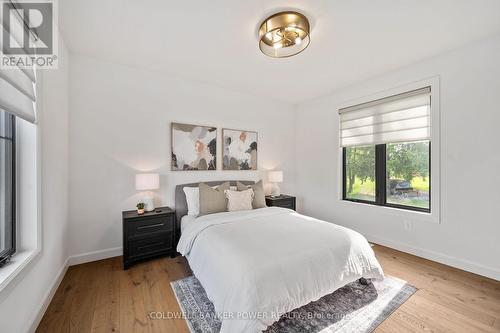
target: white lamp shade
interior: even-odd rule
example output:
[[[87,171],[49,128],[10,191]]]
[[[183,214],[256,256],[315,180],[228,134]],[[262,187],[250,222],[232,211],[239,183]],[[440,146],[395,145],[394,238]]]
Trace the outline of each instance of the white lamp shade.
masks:
[[[283,182],[283,172],[281,171],[270,171],[268,177],[269,181],[274,183],[278,183]]]
[[[154,173],[150,173],[148,174],[136,174],[136,190],[152,190],[159,189],[159,174]]]

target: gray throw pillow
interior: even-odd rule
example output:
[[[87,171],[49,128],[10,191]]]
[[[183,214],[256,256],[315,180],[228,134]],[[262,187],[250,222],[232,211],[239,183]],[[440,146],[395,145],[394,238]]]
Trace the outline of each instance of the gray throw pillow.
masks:
[[[254,209],[267,207],[266,205],[264,189],[262,180],[261,180],[253,185],[246,186],[240,182],[237,182],[237,190],[240,191],[247,190],[245,189],[251,188],[254,192],[254,197],[252,203],[253,210]]]
[[[230,186],[229,182],[225,182],[214,189],[210,186],[204,183],[199,183],[199,195],[200,205],[199,214],[200,216],[205,215],[221,212],[227,211],[227,201],[224,190],[230,190]]]

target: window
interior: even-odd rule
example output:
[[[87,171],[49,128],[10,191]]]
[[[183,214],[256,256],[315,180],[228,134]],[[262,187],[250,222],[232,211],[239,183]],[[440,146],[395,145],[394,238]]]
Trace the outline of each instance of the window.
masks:
[[[14,116],[4,111],[0,110],[0,266],[2,266],[16,250],[15,205],[15,137]]]
[[[386,154],[385,158],[386,166],[386,200],[387,204],[417,208],[421,208],[425,210],[430,210],[430,141],[422,141],[420,142],[396,143],[387,144],[385,148]]]
[[[41,223],[38,210],[39,190],[38,170],[39,146],[37,142],[37,92],[40,90],[37,85],[37,70],[23,62],[21,67],[8,66],[0,68],[0,267],[0,293],[4,290],[23,269],[38,256],[41,250],[41,240],[40,233]],[[0,24],[1,33],[4,39],[9,39],[12,44],[23,45],[26,38],[34,36],[28,30],[29,22],[24,22],[20,16],[14,15],[9,22]],[[12,262],[6,264],[12,256]]]
[[[430,159],[431,153],[430,130],[430,87],[362,104],[340,110],[340,140],[343,151],[343,199],[358,202],[426,212],[431,212],[431,180]]]
[[[349,199],[376,202],[375,179],[375,146],[360,146],[358,147],[352,147],[344,148],[345,150],[345,187],[346,189],[345,198]]]

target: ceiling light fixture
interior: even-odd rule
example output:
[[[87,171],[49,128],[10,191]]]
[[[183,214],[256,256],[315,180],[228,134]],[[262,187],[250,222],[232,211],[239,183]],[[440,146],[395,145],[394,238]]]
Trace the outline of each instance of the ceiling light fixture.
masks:
[[[289,57],[297,54],[304,50],[309,45],[310,39],[310,28],[308,19],[303,15],[299,13],[291,11],[285,11],[273,15],[267,18],[261,25],[259,31],[259,47],[262,52],[269,56],[278,58]]]

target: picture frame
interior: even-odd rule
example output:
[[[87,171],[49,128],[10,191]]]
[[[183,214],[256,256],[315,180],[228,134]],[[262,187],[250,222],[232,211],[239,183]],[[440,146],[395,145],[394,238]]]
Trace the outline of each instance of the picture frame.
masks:
[[[222,128],[222,140],[223,150],[222,157],[223,165],[222,170],[245,170],[253,171],[258,169],[258,134],[256,131],[238,130],[236,129]]]
[[[217,128],[213,126],[208,126],[171,122],[171,171],[202,171],[217,170]]]

